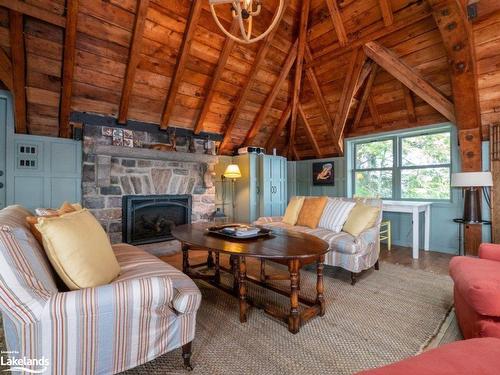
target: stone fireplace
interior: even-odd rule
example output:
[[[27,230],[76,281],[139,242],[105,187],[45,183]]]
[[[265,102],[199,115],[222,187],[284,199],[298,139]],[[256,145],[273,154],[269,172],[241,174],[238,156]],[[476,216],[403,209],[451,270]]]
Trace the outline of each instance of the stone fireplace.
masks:
[[[83,206],[89,209],[100,222],[108,234],[112,243],[127,241],[122,237],[123,231],[122,215],[123,211],[122,202],[126,201],[125,197],[144,196],[158,197],[175,195],[189,196],[191,201],[190,222],[208,221],[215,211],[214,167],[218,162],[218,157],[204,153],[203,139],[195,141],[196,151],[191,153],[178,136],[177,152],[168,152],[139,147],[128,147],[113,145],[111,138],[103,135],[102,126],[85,125],[84,131],[82,194]],[[136,139],[144,143],[157,143],[166,142],[158,134],[134,130],[134,144]],[[162,238],[170,238],[161,234]]]
[[[122,197],[122,234],[123,242],[135,245],[166,241],[174,239],[171,234],[172,229],[179,225],[191,223],[191,213],[192,199],[191,195],[127,195]]]

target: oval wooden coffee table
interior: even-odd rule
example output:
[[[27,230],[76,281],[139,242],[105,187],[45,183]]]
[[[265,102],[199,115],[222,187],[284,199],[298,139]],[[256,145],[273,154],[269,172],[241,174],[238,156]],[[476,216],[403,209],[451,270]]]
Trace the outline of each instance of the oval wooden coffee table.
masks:
[[[233,273],[233,288],[231,292],[239,297],[240,317],[241,323],[246,322],[248,304],[246,282],[250,281],[273,291],[290,297],[290,309],[289,314],[284,314],[277,309],[270,307],[265,307],[265,312],[288,323],[289,332],[297,333],[303,323],[317,315],[323,316],[325,312],[324,290],[323,279],[324,257],[329,245],[324,241],[312,235],[273,228],[271,236],[255,239],[242,239],[235,240],[206,233],[206,228],[213,224],[207,223],[198,223],[179,226],[172,230],[172,235],[181,242],[183,254],[183,272],[193,278],[199,278],[208,280],[214,285],[227,291],[220,283],[220,270]],[[317,266],[316,299],[312,301],[299,297],[300,281],[300,269],[302,265],[316,260]],[[264,265],[266,259],[288,264],[288,275],[266,275]],[[261,259],[261,273],[259,279],[248,275],[246,271],[246,257]],[[208,258],[206,263],[189,266],[189,249],[208,251]],[[288,292],[268,284],[269,280],[290,280],[290,291]],[[231,261],[231,269],[225,268],[220,265],[220,253],[229,254]],[[213,275],[201,274],[194,269],[202,266],[214,267],[215,271]],[[308,307],[299,312],[299,302]],[[211,253],[215,252],[215,263]]]

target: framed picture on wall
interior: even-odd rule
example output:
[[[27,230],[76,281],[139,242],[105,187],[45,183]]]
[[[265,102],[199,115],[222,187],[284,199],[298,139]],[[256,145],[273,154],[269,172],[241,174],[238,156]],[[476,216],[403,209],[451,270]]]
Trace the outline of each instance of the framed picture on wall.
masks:
[[[334,166],[334,162],[333,161],[329,162],[319,162],[313,163],[312,169],[313,173],[313,185],[331,186],[335,186]]]

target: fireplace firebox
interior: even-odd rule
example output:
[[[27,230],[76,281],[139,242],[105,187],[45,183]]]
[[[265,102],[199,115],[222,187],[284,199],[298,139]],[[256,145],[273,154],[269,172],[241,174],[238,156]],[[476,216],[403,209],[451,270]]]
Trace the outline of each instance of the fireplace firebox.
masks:
[[[150,243],[172,240],[171,232],[173,228],[179,225],[191,223],[192,198],[191,195],[127,195],[122,197],[122,230],[123,242],[136,245]]]

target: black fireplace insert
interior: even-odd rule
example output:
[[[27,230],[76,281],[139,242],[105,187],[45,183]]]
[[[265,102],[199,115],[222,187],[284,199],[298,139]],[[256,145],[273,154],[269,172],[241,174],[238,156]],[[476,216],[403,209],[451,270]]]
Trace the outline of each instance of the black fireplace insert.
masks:
[[[179,225],[191,223],[192,199],[191,195],[127,195],[122,197],[122,230],[123,242],[136,245],[150,243],[172,240],[171,232],[173,228]]]

